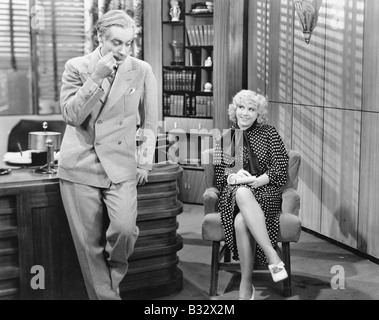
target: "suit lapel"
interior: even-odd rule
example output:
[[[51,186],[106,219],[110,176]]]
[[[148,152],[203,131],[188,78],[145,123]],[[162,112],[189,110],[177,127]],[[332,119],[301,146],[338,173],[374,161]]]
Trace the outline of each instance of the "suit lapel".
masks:
[[[130,56],[128,57],[125,62],[121,65],[119,67],[114,80],[106,103],[104,107],[111,107],[118,102],[121,97],[127,90],[129,88],[137,73],[137,70],[133,70]]]
[[[130,86],[132,82],[137,74],[137,70],[133,70],[132,60],[129,56],[123,64],[119,66],[119,67],[112,85],[106,77],[102,83],[102,88],[106,94],[101,98],[101,102],[105,103],[104,108],[108,107],[112,107],[121,97],[127,90]],[[88,67],[86,72],[81,73],[82,80],[86,81],[91,74],[92,74],[97,63],[100,59],[100,55],[99,52],[100,48],[98,47],[90,56]]]
[[[102,104],[106,103],[111,87],[111,85],[108,79],[106,77],[103,81],[101,86],[103,90],[105,93],[101,99],[100,100],[104,103]]]

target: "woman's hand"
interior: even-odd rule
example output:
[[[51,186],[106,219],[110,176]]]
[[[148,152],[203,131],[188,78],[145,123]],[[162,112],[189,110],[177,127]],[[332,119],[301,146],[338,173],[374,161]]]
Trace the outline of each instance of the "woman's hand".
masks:
[[[237,174],[238,176],[243,177],[249,177],[252,175],[247,171],[242,169],[238,171]]]
[[[269,183],[269,176],[268,178],[267,174],[262,174],[264,175],[259,176],[255,181],[249,184],[251,186],[256,189]]]

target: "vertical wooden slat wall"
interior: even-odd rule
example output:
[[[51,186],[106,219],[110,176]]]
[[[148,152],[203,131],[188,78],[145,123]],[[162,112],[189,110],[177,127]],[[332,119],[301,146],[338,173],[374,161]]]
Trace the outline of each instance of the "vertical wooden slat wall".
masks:
[[[377,18],[379,11],[379,2],[371,0],[320,0],[319,19],[308,46],[305,42],[293,5],[293,0],[262,0],[250,3],[249,11],[248,60],[248,88],[266,94],[270,101],[270,123],[276,127],[284,139],[287,147],[299,151],[303,157],[300,175],[301,215],[303,226],[375,257],[379,258],[379,220],[377,212],[379,201],[375,191],[379,185],[379,142],[378,135],[379,113],[379,59],[377,54],[379,47],[379,24]]]
[[[357,244],[359,181],[359,166],[361,126],[362,84],[362,77],[364,0],[351,3],[347,1],[327,0],[323,6],[326,13],[326,29],[324,99],[323,165],[322,180],[322,210],[321,233],[350,246],[356,248]]]
[[[363,84],[362,124],[361,145],[360,172],[359,197],[359,213],[358,236],[358,249],[371,253],[378,258],[379,255],[379,216],[378,212],[379,204],[379,199],[377,192],[379,185],[379,82],[379,57],[378,53],[379,47],[379,1],[365,0],[365,7],[364,29]]]
[[[228,89],[228,73],[229,51],[228,49],[230,44],[229,33],[229,28],[230,0],[217,0],[214,11],[214,26],[215,30],[214,39],[214,75],[213,79],[214,91],[214,119],[215,127],[220,130],[227,127],[228,121],[226,110],[228,105],[229,96]]]
[[[287,148],[291,148],[292,144],[293,108],[293,84],[292,80],[293,70],[294,45],[293,38],[293,18],[292,7],[287,1],[283,1],[280,6],[271,5],[271,2],[267,2],[269,10],[266,10],[265,14],[267,18],[266,27],[266,50],[267,71],[266,69],[267,78],[265,79],[266,85],[265,93],[272,103],[270,118],[272,123],[275,123],[277,128],[282,134]],[[273,83],[267,86],[267,79],[272,79]],[[260,7],[264,6],[261,2]]]
[[[162,108],[163,108],[162,103],[163,99],[162,94],[162,57],[162,9],[162,2],[155,0],[144,0],[143,5],[143,18],[144,24],[143,29],[144,53],[143,51],[144,60],[150,63],[152,67],[154,75],[156,76],[158,84],[158,104],[159,112],[158,110],[159,119],[162,120],[163,113]]]
[[[292,148],[300,152],[302,156],[302,164],[300,174],[301,180],[299,188],[302,199],[302,210],[300,214],[303,226],[318,232],[321,232],[322,214],[322,170],[323,166],[322,157],[323,151],[324,111],[323,107],[324,95],[325,55],[326,11],[324,6],[320,8],[317,26],[313,33],[309,45],[305,43],[304,36],[296,13],[293,7],[293,1],[286,1],[292,10],[293,28],[293,39],[289,40],[294,43],[293,54],[293,74],[292,78],[294,117],[293,116]]]
[[[248,50],[247,54],[248,82],[248,86],[252,89],[261,94],[266,95],[266,68],[268,67],[266,63],[266,52],[267,20],[266,16],[267,12],[267,0],[249,1],[248,38],[248,44],[247,42]]]
[[[227,111],[229,103],[231,103],[233,97],[239,90],[243,89],[244,83],[243,75],[245,74],[244,69],[245,65],[244,48],[244,32],[248,32],[244,13],[247,7],[247,0],[214,0],[215,5],[214,18],[215,33],[214,56],[214,103],[215,107],[214,112],[214,127],[220,130],[230,127],[230,123]]]

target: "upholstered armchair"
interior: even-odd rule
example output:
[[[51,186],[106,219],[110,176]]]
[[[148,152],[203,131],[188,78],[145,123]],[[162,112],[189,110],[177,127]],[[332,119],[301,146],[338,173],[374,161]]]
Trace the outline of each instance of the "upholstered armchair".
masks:
[[[220,193],[216,186],[216,180],[214,172],[213,155],[213,150],[209,149],[202,153],[202,158],[205,171],[206,190],[203,196],[204,210],[205,214],[202,225],[202,236],[204,240],[212,241],[211,274],[209,295],[213,296],[217,295],[219,270],[234,270],[239,268],[239,263],[231,263],[230,252],[224,242],[225,236],[223,228],[221,224],[221,219],[217,209],[218,200]],[[299,241],[301,230],[301,223],[299,217],[300,201],[300,197],[297,191],[299,169],[301,161],[300,154],[294,150],[290,150],[287,172],[287,184],[283,186],[282,203],[282,212],[280,215],[280,225],[277,242],[281,244],[278,248],[279,255],[281,255],[286,267],[288,274],[288,278],[283,281],[283,292],[285,297],[292,296],[291,273],[290,248],[290,243]]]

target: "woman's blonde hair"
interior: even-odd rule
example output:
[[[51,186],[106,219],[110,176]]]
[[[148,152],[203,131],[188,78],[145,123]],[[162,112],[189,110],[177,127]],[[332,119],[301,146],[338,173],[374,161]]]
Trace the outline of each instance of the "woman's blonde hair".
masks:
[[[233,103],[229,105],[229,109],[228,112],[230,120],[235,123],[237,122],[236,115],[236,110],[239,106],[252,107],[256,110],[258,114],[257,121],[258,124],[263,124],[267,123],[268,117],[268,100],[266,97],[251,90],[242,90],[237,93],[233,99]]]

